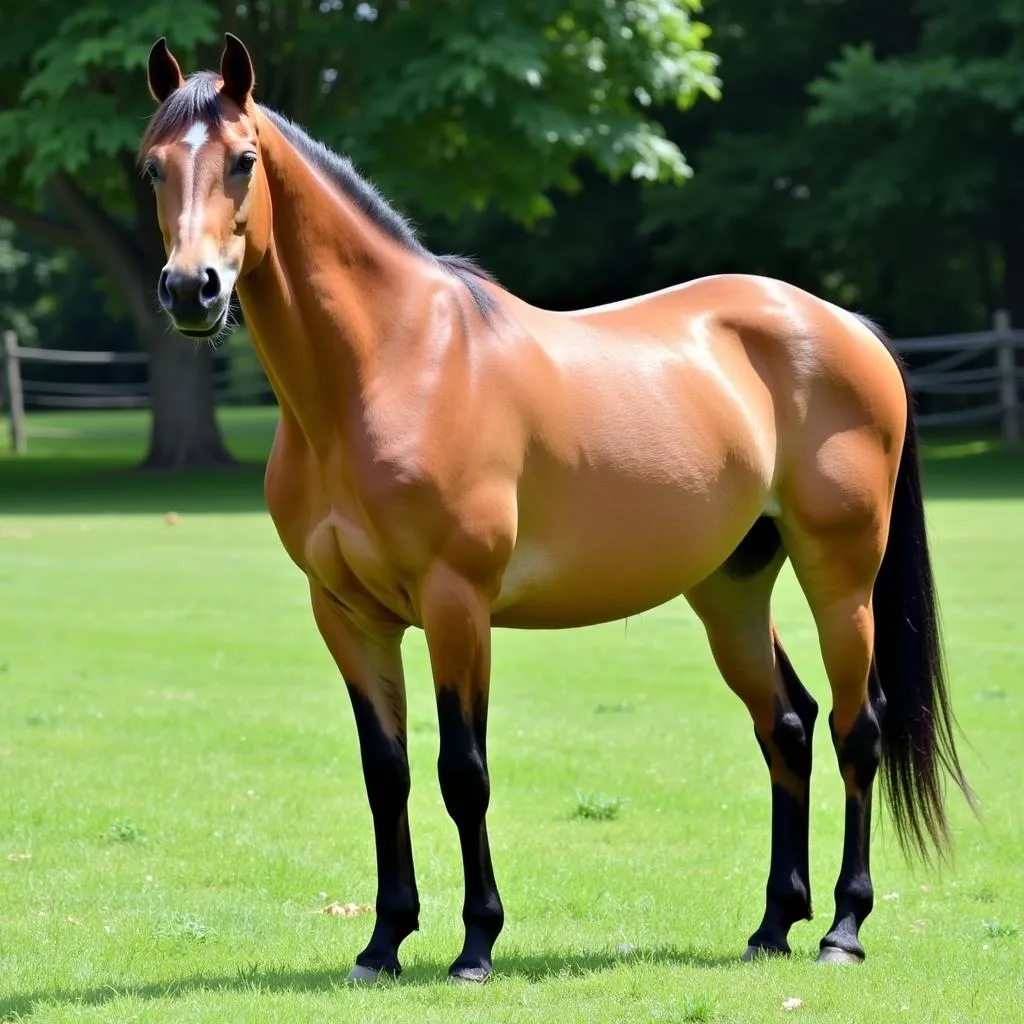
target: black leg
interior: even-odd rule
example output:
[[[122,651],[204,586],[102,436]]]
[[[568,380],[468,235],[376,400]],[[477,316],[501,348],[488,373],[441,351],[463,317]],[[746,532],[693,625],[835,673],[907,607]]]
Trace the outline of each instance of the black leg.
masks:
[[[781,646],[776,640],[775,646],[778,668],[783,681],[784,697],[775,697],[773,726],[769,735],[756,735],[771,775],[772,785],[772,818],[770,870],[766,890],[766,907],[762,922],[750,939],[744,960],[763,954],[789,954],[788,933],[794,922],[812,917],[809,875],[809,784],[812,764],[811,743],[817,712],[816,703],[800,682]]]
[[[835,889],[836,915],[830,930],[821,941],[820,962],[860,962],[866,955],[859,939],[859,929],[873,908],[873,886],[870,874],[870,836],[873,781],[880,761],[881,723],[886,701],[874,678],[868,703],[844,738],[836,735],[833,716],[828,719],[846,789],[845,835],[841,868]]]
[[[438,772],[441,791],[446,807],[458,830],[465,877],[463,918],[466,932],[463,950],[450,969],[452,978],[469,981],[483,981],[492,973],[492,948],[502,928],[504,915],[493,872],[485,819],[490,795],[486,753],[486,698],[479,693],[473,707],[466,708],[455,690],[441,687],[437,694],[440,741]]]
[[[378,882],[375,926],[369,943],[356,959],[357,968],[351,977],[370,977],[359,969],[396,975],[401,972],[398,949],[402,941],[418,927],[419,900],[415,879],[407,811],[410,779],[404,733],[392,739],[383,730],[371,701],[358,689],[350,685],[349,690],[357,726],[365,784],[373,818]]]

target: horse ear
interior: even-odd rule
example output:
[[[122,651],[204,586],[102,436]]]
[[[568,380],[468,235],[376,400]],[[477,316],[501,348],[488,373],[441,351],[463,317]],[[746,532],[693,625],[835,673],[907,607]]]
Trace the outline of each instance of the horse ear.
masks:
[[[223,91],[240,106],[245,106],[253,90],[255,76],[250,56],[246,48],[239,38],[230,33],[225,33],[225,46],[221,61],[221,76],[223,80]]]
[[[179,64],[168,48],[165,37],[161,37],[152,47],[148,59],[148,85],[150,93],[157,103],[163,103],[171,93],[185,83]]]

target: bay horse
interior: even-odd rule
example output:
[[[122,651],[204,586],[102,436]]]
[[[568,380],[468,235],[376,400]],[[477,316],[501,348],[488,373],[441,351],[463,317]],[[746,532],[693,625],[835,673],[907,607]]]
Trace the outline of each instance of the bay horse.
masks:
[[[904,372],[881,331],[864,319],[781,281],[742,275],[714,276],[602,307],[565,313],[537,309],[505,290],[468,259],[431,254],[400,215],[341,157],[253,98],[254,71],[245,45],[229,33],[218,71],[184,76],[162,38],[148,60],[148,89],[158,105],[140,144],[139,163],[153,183],[167,260],[158,280],[158,297],[181,335],[208,339],[223,331],[234,291],[281,410],[267,469],[264,495],[282,545],[308,579],[313,616],[351,696],[374,829],[378,888],[374,929],[349,978],[362,981],[400,972],[399,945],[418,925],[419,904],[407,814],[410,784],[401,640],[410,625],[424,630],[436,694],[440,792],[458,831],[464,868],[464,947],[448,972],[453,980],[486,981],[504,916],[488,845],[487,725],[492,627],[564,628],[622,619],[683,595],[703,624],[718,669],[749,712],[771,780],[771,849],[764,915],[742,956],[787,953],[790,926],[811,916],[808,851],[811,739],[818,707],[785,655],[769,609],[773,584],[788,557],[813,614],[833,702],[829,724],[846,795],[844,843],[832,925],[820,943],[820,961],[854,963],[865,957],[858,933],[874,902],[869,865],[872,788],[878,765],[899,838],[907,853],[948,849],[944,793],[947,774],[972,799],[956,753],[925,528],[915,422]]]

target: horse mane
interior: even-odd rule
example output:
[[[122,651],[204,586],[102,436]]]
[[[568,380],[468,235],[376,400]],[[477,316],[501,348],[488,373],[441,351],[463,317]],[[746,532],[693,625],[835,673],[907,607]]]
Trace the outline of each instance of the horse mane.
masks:
[[[449,272],[465,285],[479,313],[488,319],[496,307],[493,297],[483,286],[482,281],[495,282],[495,277],[469,257],[455,254],[437,255],[423,245],[410,222],[389,203],[375,186],[358,173],[349,159],[336,153],[320,141],[313,138],[300,126],[283,115],[259,103],[258,108],[305,160],[345,196],[386,235],[409,251]],[[139,148],[140,155],[153,146],[177,137],[199,120],[213,128],[220,128],[224,120],[218,87],[219,75],[215,72],[201,71],[193,74],[161,104],[151,120]]]

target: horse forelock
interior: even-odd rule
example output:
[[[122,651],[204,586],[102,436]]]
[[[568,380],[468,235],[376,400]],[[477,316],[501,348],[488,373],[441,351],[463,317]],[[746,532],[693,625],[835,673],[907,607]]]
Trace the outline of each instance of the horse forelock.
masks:
[[[171,93],[154,114],[140,143],[139,152],[140,157],[152,147],[178,139],[198,124],[203,124],[213,129],[219,129],[225,120],[218,87],[219,76],[216,72],[200,71],[190,76],[182,86]]]

